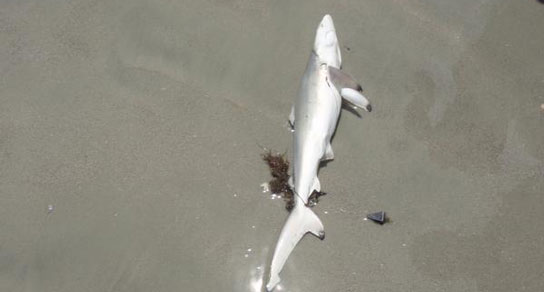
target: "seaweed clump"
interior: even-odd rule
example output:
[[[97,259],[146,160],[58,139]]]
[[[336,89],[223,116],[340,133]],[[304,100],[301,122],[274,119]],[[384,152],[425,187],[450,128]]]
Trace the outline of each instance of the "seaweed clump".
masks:
[[[286,209],[290,212],[293,208],[295,203],[294,194],[288,182],[290,176],[288,172],[289,170],[289,162],[286,157],[286,154],[278,154],[280,153],[273,154],[271,150],[261,155],[262,159],[266,162],[270,169],[270,172],[273,178],[269,183],[270,191],[274,194],[283,194],[283,198],[286,205]]]
[[[278,153],[274,154],[270,150],[262,154],[262,159],[266,162],[270,169],[270,172],[273,178],[268,184],[270,192],[274,194],[282,194],[286,206],[285,206],[288,211],[292,210],[295,204],[294,192],[289,184],[289,163],[284,152],[283,154]],[[314,190],[308,199],[306,206],[311,207],[315,206],[319,201],[319,197],[326,195],[325,192]]]

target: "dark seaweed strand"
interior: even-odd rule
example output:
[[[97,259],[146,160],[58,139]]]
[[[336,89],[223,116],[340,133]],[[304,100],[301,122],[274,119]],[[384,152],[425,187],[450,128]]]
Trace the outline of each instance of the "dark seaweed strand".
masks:
[[[290,175],[288,174],[289,168],[289,162],[286,157],[285,153],[280,155],[279,153],[273,154],[271,150],[262,154],[262,159],[266,162],[270,169],[270,172],[273,178],[269,183],[270,189],[271,192],[277,194],[283,194],[283,198],[286,205],[286,208],[289,212],[293,209],[295,201],[294,200],[294,195],[288,183]]]
[[[266,162],[270,169],[270,172],[273,178],[269,183],[270,191],[275,194],[283,194],[283,198],[286,205],[285,207],[289,212],[293,209],[295,202],[294,197],[294,193],[288,183],[290,176],[288,172],[289,170],[289,162],[286,157],[286,154],[278,154],[280,153],[273,154],[270,150],[262,154],[262,159]],[[327,193],[314,190],[308,199],[306,206],[311,207],[315,206],[319,202],[319,198]]]
[[[289,162],[286,157],[286,154],[278,154],[280,153],[273,154],[270,150],[262,154],[262,159],[266,162],[270,169],[270,172],[273,178],[269,183],[270,191],[275,194],[283,194],[283,198],[286,205],[286,209],[290,212],[293,208],[295,203],[294,197],[294,193],[288,183],[290,176],[288,173],[289,169]],[[319,197],[326,195],[326,193],[324,192],[314,190],[308,199],[306,206],[311,207],[315,206],[319,201]]]

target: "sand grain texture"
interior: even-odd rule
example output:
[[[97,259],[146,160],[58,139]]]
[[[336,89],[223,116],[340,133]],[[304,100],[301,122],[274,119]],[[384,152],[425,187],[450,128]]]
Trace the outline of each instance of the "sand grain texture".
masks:
[[[107,291],[260,291],[260,281],[287,213],[282,202],[261,193],[259,185],[269,179],[268,168],[261,162],[259,145],[290,153],[291,136],[285,125],[312,43],[316,26],[324,13],[332,14],[343,49],[344,69],[360,81],[375,110],[361,119],[344,111],[333,144],[336,158],[320,171],[320,180],[327,194],[313,210],[322,218],[328,236],[325,241],[305,237],[290,258],[281,276],[285,291],[544,291],[544,229],[544,137],[543,133],[544,69],[544,6],[538,1],[297,1],[293,3],[279,1],[25,1],[0,2],[0,291],[43,292]],[[362,220],[366,213],[384,209],[394,221],[381,227]]]

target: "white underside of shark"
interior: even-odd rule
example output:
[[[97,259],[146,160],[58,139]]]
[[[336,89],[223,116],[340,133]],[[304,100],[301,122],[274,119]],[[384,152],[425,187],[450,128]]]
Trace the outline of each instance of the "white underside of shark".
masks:
[[[341,66],[341,55],[334,25],[331,16],[325,15],[317,29],[314,47],[300,86],[299,93],[289,119],[291,124],[294,128],[292,187],[295,194],[295,206],[291,212],[282,230],[275,249],[270,268],[270,276],[266,289],[271,292],[280,281],[279,274],[293,249],[305,234],[309,232],[323,240],[325,235],[323,223],[308,206],[308,199],[314,190],[320,191],[320,184],[317,175],[319,165],[322,160],[332,160],[334,156],[330,142],[339,118],[343,98],[349,105],[371,111],[370,103],[362,94],[361,86],[350,76],[340,70]]]

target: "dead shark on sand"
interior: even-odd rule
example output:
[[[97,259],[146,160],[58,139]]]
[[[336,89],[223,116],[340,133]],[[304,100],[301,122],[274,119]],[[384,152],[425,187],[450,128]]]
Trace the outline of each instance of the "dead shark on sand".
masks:
[[[362,94],[362,88],[352,77],[341,71],[341,54],[333,21],[331,15],[325,15],[317,28],[314,46],[302,80],[297,99],[289,118],[289,122],[294,129],[293,174],[290,183],[292,189],[295,194],[295,204],[282,230],[275,249],[270,268],[270,277],[266,289],[271,292],[280,281],[279,275],[287,259],[297,244],[306,233],[310,232],[319,238],[324,239],[325,234],[322,222],[308,206],[308,199],[314,190],[320,192],[320,183],[317,177],[317,173],[321,160],[332,160],[334,156],[330,143],[339,117],[343,98],[345,102],[355,108],[359,107],[371,112],[371,106],[369,102]]]

